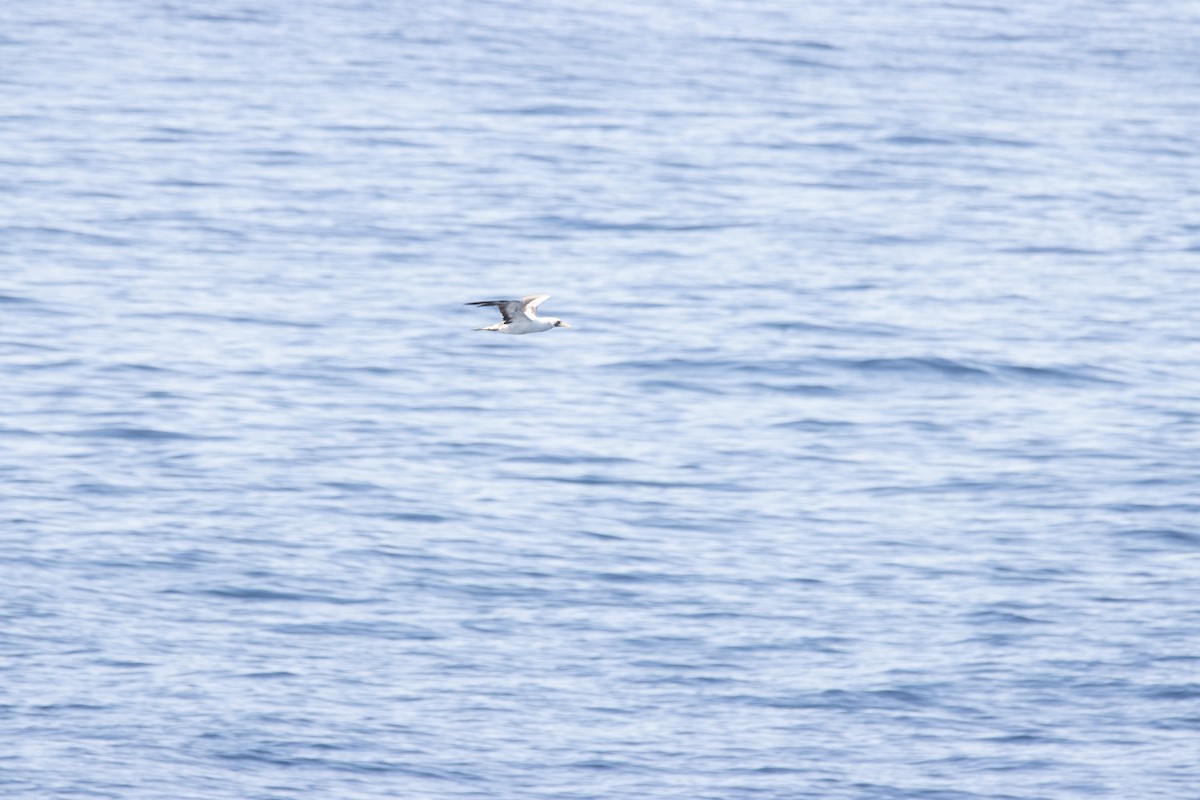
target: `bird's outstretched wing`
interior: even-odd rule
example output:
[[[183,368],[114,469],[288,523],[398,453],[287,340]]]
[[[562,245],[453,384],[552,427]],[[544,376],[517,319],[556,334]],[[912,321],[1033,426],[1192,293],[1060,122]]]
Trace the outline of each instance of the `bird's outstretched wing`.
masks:
[[[522,305],[522,311],[527,314],[533,313],[544,301],[550,298],[550,295],[540,294],[542,295],[531,295],[523,297],[521,301]]]
[[[496,307],[502,315],[503,321],[506,325],[512,323],[517,316],[524,316],[523,305],[524,301],[516,300],[494,300],[492,301],[479,301],[466,303],[465,305],[481,307]]]

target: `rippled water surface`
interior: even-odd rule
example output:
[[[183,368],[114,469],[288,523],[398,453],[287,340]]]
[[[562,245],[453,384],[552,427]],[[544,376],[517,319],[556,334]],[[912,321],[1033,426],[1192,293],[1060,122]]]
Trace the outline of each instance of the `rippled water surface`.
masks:
[[[1200,193],[1200,13],[1188,2],[606,2],[211,2],[52,0],[0,8],[0,795],[22,799],[597,798],[942,800],[1197,797],[1200,743]],[[537,292],[553,294],[543,309],[575,327],[525,337],[471,332],[497,315],[462,303]]]

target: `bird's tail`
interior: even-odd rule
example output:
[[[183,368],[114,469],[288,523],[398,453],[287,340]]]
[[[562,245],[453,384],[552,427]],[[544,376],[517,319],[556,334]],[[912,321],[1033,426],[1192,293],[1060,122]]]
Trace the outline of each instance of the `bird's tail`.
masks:
[[[491,326],[473,329],[471,330],[478,331],[498,331],[500,327],[500,322]]]

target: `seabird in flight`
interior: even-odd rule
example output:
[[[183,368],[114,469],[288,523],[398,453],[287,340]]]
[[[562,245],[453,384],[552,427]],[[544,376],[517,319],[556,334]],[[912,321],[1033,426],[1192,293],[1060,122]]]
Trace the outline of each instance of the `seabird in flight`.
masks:
[[[559,319],[551,317],[540,318],[536,314],[536,310],[545,300],[549,299],[550,295],[530,295],[518,300],[502,300],[470,302],[465,305],[483,307],[492,306],[497,308],[503,317],[502,321],[487,327],[474,329],[517,335],[541,332],[556,327],[570,328],[569,324]]]

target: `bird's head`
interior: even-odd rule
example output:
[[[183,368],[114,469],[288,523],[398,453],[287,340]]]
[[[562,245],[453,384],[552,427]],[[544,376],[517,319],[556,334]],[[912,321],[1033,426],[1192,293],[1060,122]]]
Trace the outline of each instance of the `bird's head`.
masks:
[[[568,328],[573,327],[560,319],[555,319],[553,322],[555,327],[559,327]]]

